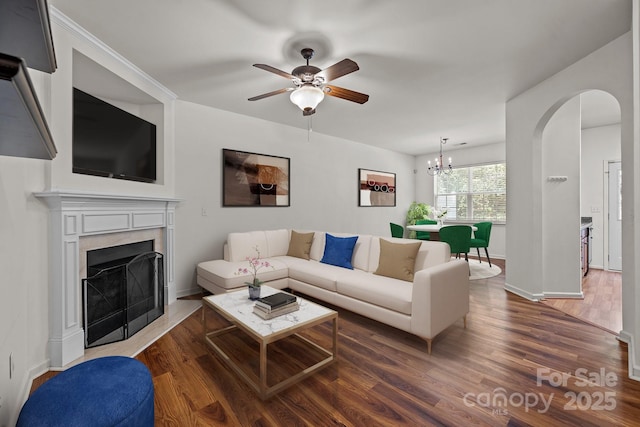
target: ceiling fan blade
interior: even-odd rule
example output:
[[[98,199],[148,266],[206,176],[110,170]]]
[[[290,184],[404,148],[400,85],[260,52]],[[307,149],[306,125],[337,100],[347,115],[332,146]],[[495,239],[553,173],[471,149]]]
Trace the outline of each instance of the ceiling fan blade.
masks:
[[[345,75],[359,70],[359,66],[353,61],[349,59],[345,59],[317,73],[315,77],[322,77],[325,82],[329,82]]]
[[[289,73],[286,72],[273,67],[265,64],[253,64],[253,66],[273,73],[289,79],[293,80],[295,77]]]
[[[285,88],[263,94],[247,99],[250,101],[254,101],[266,98],[272,96],[287,92],[294,90],[294,88]]]
[[[351,90],[331,85],[326,85],[324,89],[325,94],[327,95],[344,99],[361,104],[363,104],[367,102],[369,98],[369,95],[361,93]]]

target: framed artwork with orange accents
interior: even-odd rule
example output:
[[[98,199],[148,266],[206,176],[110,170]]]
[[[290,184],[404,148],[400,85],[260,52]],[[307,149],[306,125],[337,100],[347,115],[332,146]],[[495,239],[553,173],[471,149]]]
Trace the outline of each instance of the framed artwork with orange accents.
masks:
[[[223,149],[223,165],[222,169],[223,177],[223,207],[255,206],[272,207],[290,207],[290,158],[227,149]]]

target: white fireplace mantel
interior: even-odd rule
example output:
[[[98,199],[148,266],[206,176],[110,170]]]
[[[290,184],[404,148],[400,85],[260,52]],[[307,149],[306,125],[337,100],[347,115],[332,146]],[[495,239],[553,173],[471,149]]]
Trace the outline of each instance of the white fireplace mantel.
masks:
[[[49,346],[51,367],[62,367],[84,354],[84,332],[82,319],[80,263],[80,238],[105,234],[134,232],[152,229],[161,229],[164,238],[165,284],[164,295],[165,303],[170,304],[176,300],[174,265],[175,225],[175,206],[179,203],[178,199],[158,197],[119,195],[65,191],[34,192],[34,196],[44,201],[50,208],[50,282],[49,291],[50,329]]]

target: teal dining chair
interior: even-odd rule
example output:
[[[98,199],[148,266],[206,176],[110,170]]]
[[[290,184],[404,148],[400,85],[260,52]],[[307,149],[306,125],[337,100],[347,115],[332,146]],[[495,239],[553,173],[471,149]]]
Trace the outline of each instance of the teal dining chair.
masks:
[[[466,262],[468,259],[468,253],[470,249],[471,236],[472,230],[471,226],[465,225],[451,225],[447,226],[444,226],[439,230],[440,240],[448,243],[450,246],[452,254],[456,254],[456,258],[460,258],[460,254],[464,253]]]
[[[422,231],[416,231],[416,238],[420,240],[430,240],[430,232]],[[425,219],[421,220],[416,220],[415,224],[417,225],[430,224],[437,224],[437,221],[428,219]]]
[[[404,228],[400,225],[394,223],[390,223],[390,225],[391,233],[392,237],[403,238],[404,234]]]
[[[488,253],[488,249],[491,231],[492,226],[492,222],[480,222],[473,225],[478,228],[474,233],[474,238],[471,239],[470,248],[477,248],[478,257],[481,263],[481,258],[479,248],[484,248],[487,259],[491,268],[491,263],[490,258]]]

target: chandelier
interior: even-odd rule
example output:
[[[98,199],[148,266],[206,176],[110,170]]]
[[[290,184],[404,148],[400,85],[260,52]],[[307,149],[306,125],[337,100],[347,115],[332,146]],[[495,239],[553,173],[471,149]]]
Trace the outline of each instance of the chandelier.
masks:
[[[432,176],[441,175],[449,175],[452,171],[452,160],[450,156],[446,167],[443,162],[443,157],[442,148],[447,142],[449,138],[440,138],[440,150],[439,157],[435,159],[435,164],[436,165],[432,166],[431,161],[428,161],[428,166],[427,173]]]

